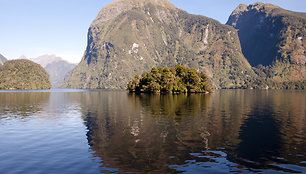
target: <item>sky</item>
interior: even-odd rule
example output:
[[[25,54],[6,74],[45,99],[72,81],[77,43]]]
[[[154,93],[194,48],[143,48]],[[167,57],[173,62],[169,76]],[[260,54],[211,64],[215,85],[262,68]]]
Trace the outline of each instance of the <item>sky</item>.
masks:
[[[73,63],[79,63],[85,51],[87,42],[87,32],[90,25],[102,8],[114,0],[0,0],[0,54],[9,59],[15,59],[23,55],[29,58],[34,58],[46,54],[54,54],[61,57],[66,60]],[[168,0],[178,7],[192,14],[196,14],[206,16],[215,19],[224,24],[233,10],[241,3],[246,4],[251,4],[257,2],[253,0]],[[289,10],[302,12],[306,12],[306,0],[263,0],[260,2],[271,3]]]

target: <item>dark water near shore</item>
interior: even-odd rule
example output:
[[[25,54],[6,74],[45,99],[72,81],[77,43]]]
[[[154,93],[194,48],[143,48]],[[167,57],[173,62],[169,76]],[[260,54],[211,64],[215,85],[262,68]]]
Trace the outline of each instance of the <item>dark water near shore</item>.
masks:
[[[0,92],[0,173],[91,173],[221,173],[306,173],[306,95],[306,91],[240,90],[226,90],[216,91],[212,94],[172,95],[131,95],[124,91],[89,91],[67,90],[51,90],[53,91],[23,92]]]

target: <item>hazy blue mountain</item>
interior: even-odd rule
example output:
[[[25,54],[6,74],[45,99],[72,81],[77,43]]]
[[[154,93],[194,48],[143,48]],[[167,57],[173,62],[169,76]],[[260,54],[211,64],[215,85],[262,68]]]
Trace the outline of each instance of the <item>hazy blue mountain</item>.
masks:
[[[59,61],[63,60],[62,59],[62,58],[57,56],[53,54],[52,55],[46,54],[41,56],[40,56],[36,58],[31,58],[29,59],[36,63],[40,64],[41,66],[45,68],[48,64]]]
[[[53,87],[53,88],[57,88],[61,87],[64,83],[64,80],[67,75],[71,70],[75,68],[76,64],[73,64],[63,60],[59,60],[61,61],[55,61],[50,63],[46,65],[45,69],[48,73],[50,76],[50,80]]]
[[[65,77],[76,65],[68,62],[62,59],[62,58],[55,55],[41,55],[43,56],[38,56],[40,57],[29,59],[41,65],[47,72],[50,76],[50,80],[53,88],[57,88],[62,86],[60,85],[63,85]]]

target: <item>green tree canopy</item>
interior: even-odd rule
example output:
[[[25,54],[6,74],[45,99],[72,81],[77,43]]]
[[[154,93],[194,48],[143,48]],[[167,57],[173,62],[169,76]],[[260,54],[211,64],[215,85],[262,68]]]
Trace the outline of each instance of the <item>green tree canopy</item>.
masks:
[[[127,88],[130,92],[143,93],[160,93],[158,92],[167,93],[202,93],[211,91],[211,85],[209,84],[207,76],[203,72],[198,72],[192,68],[186,68],[181,65],[177,64],[176,66],[170,69],[168,67],[160,68],[153,67],[151,72],[144,72],[141,76],[137,75],[128,83]]]

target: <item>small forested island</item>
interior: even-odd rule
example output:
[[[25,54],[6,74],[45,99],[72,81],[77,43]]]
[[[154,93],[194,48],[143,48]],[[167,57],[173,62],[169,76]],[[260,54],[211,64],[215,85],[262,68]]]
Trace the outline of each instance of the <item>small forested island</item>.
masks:
[[[203,73],[199,72],[192,68],[186,68],[181,65],[177,64],[176,66],[170,69],[167,67],[162,68],[162,67],[157,68],[155,67],[152,68],[151,72],[144,72],[141,76],[137,75],[128,83],[127,88],[130,92],[141,93],[207,93],[211,92],[211,86],[208,81],[208,77]]]
[[[49,76],[47,72],[40,65],[33,62],[29,60],[24,59],[20,59],[18,60],[13,60],[5,62],[1,67],[0,65],[0,89],[7,90],[19,90],[40,89],[48,89],[52,88],[51,84],[49,80]]]

